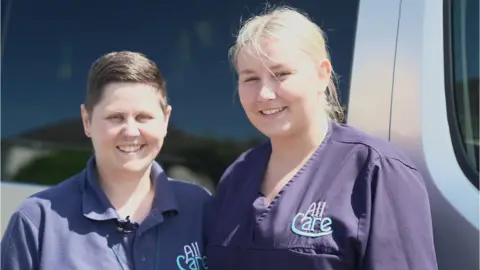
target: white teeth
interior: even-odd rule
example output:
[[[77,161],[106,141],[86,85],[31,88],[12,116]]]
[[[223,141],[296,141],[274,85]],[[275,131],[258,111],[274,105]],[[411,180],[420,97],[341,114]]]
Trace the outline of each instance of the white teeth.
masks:
[[[118,149],[124,152],[130,153],[138,151],[142,148],[142,145],[131,145],[127,146],[118,146]]]
[[[286,108],[284,107],[282,108],[272,109],[266,110],[262,110],[261,113],[265,115],[269,115],[277,113],[282,111]]]

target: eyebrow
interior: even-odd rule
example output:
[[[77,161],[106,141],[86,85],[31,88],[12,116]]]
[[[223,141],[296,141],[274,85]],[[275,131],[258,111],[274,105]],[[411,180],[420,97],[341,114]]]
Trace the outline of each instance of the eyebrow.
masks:
[[[240,75],[247,75],[255,73],[256,72],[250,69],[244,69],[239,72]],[[276,70],[286,67],[285,66],[281,64],[277,64],[275,65],[274,65],[268,68],[273,71]]]
[[[246,75],[250,74],[255,73],[253,70],[247,69],[243,69],[245,70],[241,70],[239,73],[240,75],[244,74]]]

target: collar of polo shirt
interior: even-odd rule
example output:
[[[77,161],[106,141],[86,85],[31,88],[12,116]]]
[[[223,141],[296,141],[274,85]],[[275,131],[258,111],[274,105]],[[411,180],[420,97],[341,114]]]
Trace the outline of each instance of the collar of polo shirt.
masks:
[[[93,155],[88,162],[84,175],[85,175],[85,186],[84,186],[82,202],[84,216],[90,219],[100,221],[115,219],[119,219],[120,218],[118,214],[99,185],[96,170],[96,163],[95,158]],[[163,221],[165,213],[170,212],[178,213],[179,211],[177,201],[169,180],[166,174],[160,165],[155,161],[153,161],[151,172],[151,178],[154,185],[155,194],[151,210],[149,216],[145,219],[140,228],[141,232]]]

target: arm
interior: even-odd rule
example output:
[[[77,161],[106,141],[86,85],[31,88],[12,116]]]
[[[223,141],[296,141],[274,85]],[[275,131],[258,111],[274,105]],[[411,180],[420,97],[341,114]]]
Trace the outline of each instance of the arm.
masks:
[[[33,270],[39,269],[39,245],[38,230],[23,213],[17,210],[12,216],[2,238],[1,245],[1,265],[0,269],[5,270]]]
[[[371,168],[371,206],[369,220],[370,224],[369,231],[364,235],[368,236],[363,264],[365,270],[401,269],[416,270],[436,270],[437,266],[434,246],[430,208],[428,196],[422,177],[418,171],[394,159],[380,159],[376,165]]]

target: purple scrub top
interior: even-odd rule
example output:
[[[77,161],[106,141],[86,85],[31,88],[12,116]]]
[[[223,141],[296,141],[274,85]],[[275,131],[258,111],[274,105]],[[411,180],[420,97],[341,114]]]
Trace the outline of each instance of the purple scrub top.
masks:
[[[321,145],[303,167],[282,189],[269,206],[265,205],[263,196],[259,192],[264,173],[271,151],[271,144],[267,142],[242,154],[224,173],[206,217],[207,229],[207,256],[210,270],[302,269],[334,270],[347,269],[382,270],[432,270],[437,268],[433,239],[431,215],[426,187],[420,173],[406,157],[387,142],[368,135],[352,127],[330,121],[326,137]]]

